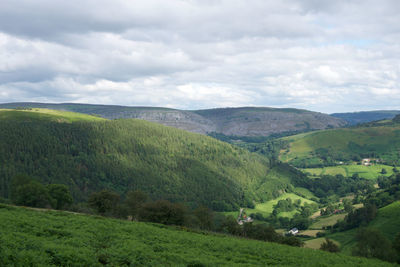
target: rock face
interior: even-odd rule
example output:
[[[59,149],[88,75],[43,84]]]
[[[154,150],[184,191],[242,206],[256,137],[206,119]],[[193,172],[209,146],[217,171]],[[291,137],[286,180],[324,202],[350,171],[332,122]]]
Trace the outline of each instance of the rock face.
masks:
[[[252,107],[230,108],[222,108],[202,110],[188,111],[164,108],[150,107],[132,107],[105,105],[69,104],[18,103],[11,103],[9,104],[0,104],[0,108],[16,108],[20,107],[29,108],[46,108],[79,112],[89,114],[95,114],[109,119],[128,118],[132,118],[141,119],[198,133],[205,134],[213,132],[221,133],[226,135],[247,136],[266,136],[283,132],[312,130],[341,127],[347,125],[344,120],[321,113],[304,110],[294,109],[283,109]]]
[[[263,108],[245,107],[243,108],[231,108],[195,111],[195,113],[199,114],[212,121],[216,124],[216,132],[227,135],[248,136],[267,136],[272,134],[293,131],[299,131],[315,129],[323,129],[340,127],[347,124],[340,119],[334,118],[328,115],[320,113],[296,109],[281,109]]]

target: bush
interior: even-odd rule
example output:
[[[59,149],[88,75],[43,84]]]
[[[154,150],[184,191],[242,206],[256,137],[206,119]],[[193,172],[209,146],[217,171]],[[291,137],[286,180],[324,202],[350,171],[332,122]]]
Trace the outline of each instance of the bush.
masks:
[[[68,205],[72,204],[73,200],[70,192],[67,186],[66,185],[56,184],[51,184],[46,186],[46,188],[51,199],[52,205],[52,207],[59,210],[64,208]]]
[[[98,213],[102,215],[104,215],[107,213],[111,213],[115,212],[115,211],[120,199],[120,197],[117,193],[107,190],[102,190],[104,191],[93,193],[91,194],[88,200],[88,205],[92,208]]]
[[[327,238],[326,238],[324,243],[321,244],[320,249],[321,250],[322,250],[335,253],[339,252],[340,250],[339,246],[337,245],[331,240]]]
[[[182,204],[178,204],[172,203],[167,200],[161,200],[157,201],[143,204],[139,212],[139,218],[144,221],[159,223],[170,225],[183,225],[185,220],[186,208]]]
[[[16,190],[15,203],[15,204],[19,205],[44,208],[50,206],[50,197],[45,187],[39,183],[35,181],[32,181],[28,183],[23,185],[18,186]]]

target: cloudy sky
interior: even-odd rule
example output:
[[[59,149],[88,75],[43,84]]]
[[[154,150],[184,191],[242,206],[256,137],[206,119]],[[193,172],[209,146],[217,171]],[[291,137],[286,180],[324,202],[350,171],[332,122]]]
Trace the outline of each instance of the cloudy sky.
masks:
[[[336,112],[382,109],[400,109],[400,0],[361,0],[357,1],[291,0],[167,0],[0,0],[0,103],[27,101],[60,103],[66,102],[173,107],[183,109],[247,106],[294,107],[329,113]]]

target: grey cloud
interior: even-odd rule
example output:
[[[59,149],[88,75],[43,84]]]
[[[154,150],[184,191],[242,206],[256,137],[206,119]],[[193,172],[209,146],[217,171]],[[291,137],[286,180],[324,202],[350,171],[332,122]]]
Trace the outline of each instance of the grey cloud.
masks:
[[[69,1],[48,0],[28,1],[0,1],[0,102],[22,101],[74,102],[132,105],[154,105],[188,109],[246,105],[296,107],[328,112],[375,108],[399,108],[400,60],[400,25],[398,1],[304,1],[222,0],[218,1],[186,0],[107,1],[103,0]]]

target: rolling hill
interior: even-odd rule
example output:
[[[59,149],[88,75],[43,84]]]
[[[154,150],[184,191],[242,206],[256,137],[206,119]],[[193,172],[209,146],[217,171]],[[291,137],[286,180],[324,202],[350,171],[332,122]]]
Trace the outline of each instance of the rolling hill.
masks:
[[[239,238],[206,232],[195,232],[162,225],[127,221],[58,211],[40,211],[9,206],[0,203],[0,266],[100,266],[104,265],[115,266],[287,266],[395,266],[389,263],[373,259],[359,258],[302,248],[298,248],[277,244]]]
[[[367,158],[378,159],[382,162],[392,165],[396,165],[400,164],[400,124],[389,121],[382,121],[384,122],[356,127],[318,131],[282,138],[289,143],[289,148],[280,152],[280,159],[297,167],[308,168],[337,165],[341,162],[360,162],[362,158]]]
[[[184,202],[194,206],[204,204],[216,210],[229,210],[236,209],[240,206],[248,206],[253,201],[261,202],[278,196],[289,187],[291,177],[281,178],[287,174],[270,166],[268,159],[209,137],[141,120],[129,119],[109,120],[82,114],[41,109],[30,109],[26,110],[0,110],[0,196],[8,197],[10,181],[17,173],[25,173],[46,184],[51,183],[68,184],[76,200],[85,200],[91,192],[107,188],[123,194],[129,190],[141,190],[147,193],[154,199],[165,199]]]
[[[192,111],[153,107],[135,107],[104,105],[72,104],[19,103],[10,103],[6,104],[0,104],[0,108],[44,108],[83,113],[88,114],[95,114],[102,117],[110,119],[131,118],[141,119],[162,124],[189,131],[203,134],[218,133],[229,136],[268,136],[272,134],[292,132],[300,132],[314,130],[340,127],[346,125],[346,121],[324,114],[305,110],[284,108],[280,109],[276,108],[250,107],[232,108],[222,108],[203,110],[194,110]]]

